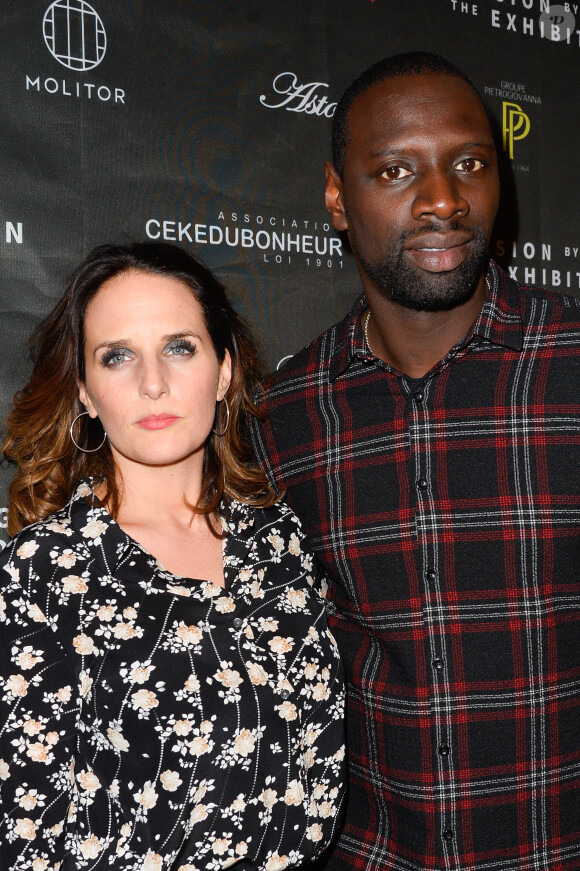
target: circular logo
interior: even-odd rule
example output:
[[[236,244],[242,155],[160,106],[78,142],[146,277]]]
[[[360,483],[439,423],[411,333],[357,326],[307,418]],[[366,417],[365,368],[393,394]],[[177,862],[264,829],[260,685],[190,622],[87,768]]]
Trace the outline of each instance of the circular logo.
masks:
[[[86,71],[95,67],[102,61],[106,51],[106,33],[101,19],[93,7],[84,0],[55,0],[46,11],[43,21],[43,33],[46,46],[57,61],[70,70]]]
[[[575,17],[570,8],[568,3],[564,5],[550,5],[550,10],[541,14],[539,19],[543,26],[543,34],[545,38],[555,42],[560,42],[565,40],[569,40],[570,34],[574,32],[575,24]]]

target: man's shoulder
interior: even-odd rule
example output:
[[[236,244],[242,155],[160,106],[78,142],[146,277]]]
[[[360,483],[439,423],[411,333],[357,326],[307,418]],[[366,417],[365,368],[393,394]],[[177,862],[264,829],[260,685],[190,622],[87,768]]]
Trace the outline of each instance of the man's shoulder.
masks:
[[[551,321],[558,320],[571,325],[576,324],[580,329],[580,298],[554,290],[532,285],[521,284],[510,278],[510,285],[518,297],[522,314],[527,315],[527,319],[533,319],[539,317],[545,320],[548,314]]]
[[[534,355],[544,354],[555,360],[557,358],[564,367],[566,372],[571,372],[570,365],[576,372],[580,356],[580,299],[553,290],[524,285],[518,285],[523,334],[523,348]]]
[[[517,350],[532,349],[534,353],[544,352],[551,355],[556,347],[561,350],[560,358],[574,359],[580,350],[580,299],[556,290],[519,283],[495,264],[491,264],[494,280],[492,293],[484,305],[481,321],[488,336]]]
[[[265,378],[261,390],[261,399],[271,401],[292,395],[296,397],[307,390],[314,380],[319,384],[324,380],[329,378],[329,373],[343,355],[348,352],[348,347],[351,340],[350,329],[353,319],[354,308],[340,321],[328,328],[285,362],[280,368]]]

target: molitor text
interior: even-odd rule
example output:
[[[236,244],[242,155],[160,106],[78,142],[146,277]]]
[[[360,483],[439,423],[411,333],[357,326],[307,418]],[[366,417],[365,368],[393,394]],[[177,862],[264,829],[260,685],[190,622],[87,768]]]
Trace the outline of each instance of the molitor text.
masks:
[[[86,82],[71,82],[64,79],[59,79],[48,77],[42,80],[40,76],[33,78],[26,74],[26,90],[43,91],[51,95],[58,94],[68,97],[91,99],[95,98],[102,102],[110,102],[118,104],[125,104],[125,93],[124,89]]]

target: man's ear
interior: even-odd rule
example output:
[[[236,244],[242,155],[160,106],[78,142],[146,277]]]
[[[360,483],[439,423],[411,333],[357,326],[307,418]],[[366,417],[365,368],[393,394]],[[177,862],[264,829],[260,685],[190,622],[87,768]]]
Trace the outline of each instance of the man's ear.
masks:
[[[79,382],[78,385],[79,397],[80,401],[84,406],[89,413],[91,418],[95,418],[99,415],[96,410],[88,392],[85,384]]]
[[[325,162],[325,168],[326,180],[324,196],[325,200],[325,206],[331,217],[334,228],[338,231],[343,231],[348,230],[348,226],[344,204],[343,187],[342,180],[334,167],[330,162]]]

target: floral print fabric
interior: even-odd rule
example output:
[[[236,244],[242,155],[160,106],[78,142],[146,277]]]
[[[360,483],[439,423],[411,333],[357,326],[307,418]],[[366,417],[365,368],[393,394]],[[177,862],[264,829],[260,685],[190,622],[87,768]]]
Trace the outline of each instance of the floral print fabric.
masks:
[[[343,678],[335,644],[327,628],[321,587],[295,515],[284,504],[260,511],[236,502],[224,507],[224,589],[203,581],[175,577],[125,534],[93,496],[88,483],[82,483],[67,507],[21,532],[0,556],[0,796],[1,800],[0,847],[4,868],[31,871],[114,868],[118,871],[216,871],[227,868],[279,871],[315,858],[336,834],[344,795]]]

